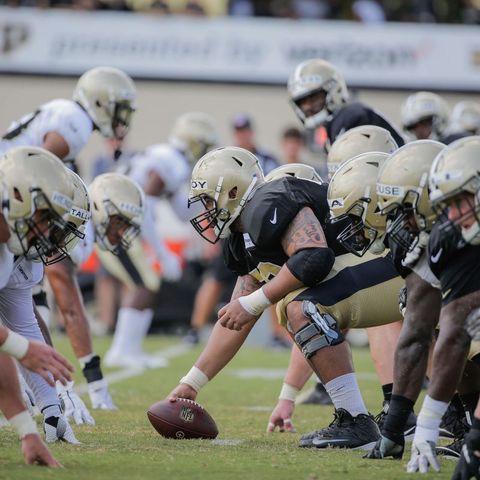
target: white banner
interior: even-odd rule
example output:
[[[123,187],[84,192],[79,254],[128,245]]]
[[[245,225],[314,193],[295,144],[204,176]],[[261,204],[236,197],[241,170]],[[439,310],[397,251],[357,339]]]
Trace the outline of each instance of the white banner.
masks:
[[[167,79],[285,84],[290,73],[301,60],[319,56],[334,63],[343,73],[349,85],[361,87],[429,89],[478,91],[480,84],[480,29],[474,26],[410,24],[382,24],[373,26],[350,22],[303,21],[276,19],[240,18],[203,19],[184,17],[162,17],[131,13],[17,9],[2,7],[0,11],[0,72],[77,75],[94,66],[105,64],[116,66],[137,77]]]

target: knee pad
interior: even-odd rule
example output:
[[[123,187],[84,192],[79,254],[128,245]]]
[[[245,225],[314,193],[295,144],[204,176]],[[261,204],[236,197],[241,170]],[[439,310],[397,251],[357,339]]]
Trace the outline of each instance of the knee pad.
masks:
[[[339,332],[335,318],[329,314],[325,313],[320,313],[314,303],[306,299],[302,304],[302,309],[305,316],[309,318],[311,322],[294,334],[294,338],[296,343],[300,348],[306,359],[311,358],[315,353],[323,348],[340,344],[344,341],[343,335]]]

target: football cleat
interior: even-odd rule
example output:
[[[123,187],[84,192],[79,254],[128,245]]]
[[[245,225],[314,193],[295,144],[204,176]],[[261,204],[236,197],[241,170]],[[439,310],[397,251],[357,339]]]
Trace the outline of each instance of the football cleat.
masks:
[[[71,427],[68,422],[63,415],[59,416],[53,416],[45,418],[43,426],[45,434],[45,441],[48,443],[53,443],[58,441],[62,441],[68,443],[76,445],[81,444],[76,438],[74,433]]]
[[[297,396],[295,404],[306,404],[329,405],[334,405],[326,390],[324,386],[321,382],[317,382],[315,386],[311,389]]]
[[[399,444],[382,435],[381,436],[372,449],[362,458],[375,459],[381,459],[389,457],[393,457],[395,459],[400,459],[403,457],[404,449],[404,443]]]
[[[462,447],[464,443],[464,439],[462,438],[460,439],[456,439],[451,443],[447,445],[441,446],[436,446],[436,452],[437,456],[441,456],[446,459],[457,460],[461,458]]]
[[[466,418],[464,410],[457,407],[451,402],[442,418],[440,425],[440,437],[447,438],[463,438],[469,429],[468,422]]]
[[[142,352],[127,354],[117,354],[113,351],[108,351],[104,360],[104,365],[111,368],[135,368],[139,369],[156,368],[163,368],[168,366],[168,359],[159,355],[153,355]]]
[[[336,448],[363,449],[371,449],[379,438],[380,433],[373,417],[367,414],[360,414],[354,417],[347,410],[339,408],[334,413],[334,420],[328,427],[303,435],[300,440],[300,447],[312,448],[310,447],[321,448],[331,447]]]
[[[200,341],[199,333],[198,330],[194,329],[189,329],[183,338],[183,342],[188,345],[193,346],[198,345]]]
[[[414,412],[412,411],[409,416],[407,420],[403,434],[406,440],[412,439],[416,429],[416,424],[417,418]],[[375,421],[381,431],[386,419],[389,408],[389,402],[384,400],[381,412],[375,416]]]

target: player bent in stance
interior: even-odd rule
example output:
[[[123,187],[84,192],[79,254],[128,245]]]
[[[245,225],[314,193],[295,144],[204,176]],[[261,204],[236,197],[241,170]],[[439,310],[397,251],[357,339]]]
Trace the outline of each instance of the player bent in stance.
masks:
[[[67,170],[57,157],[43,149],[34,147],[19,147],[11,150],[0,159],[0,181],[5,185],[3,213],[11,233],[7,243],[8,248],[16,257],[10,266],[11,272],[4,286],[0,291],[0,320],[13,331],[30,339],[45,343],[33,310],[31,289],[43,277],[43,266],[49,259],[65,255],[69,245],[74,243],[84,235],[74,224],[70,222],[76,186],[71,181]],[[35,398],[35,402],[44,416],[44,428],[47,442],[62,440],[71,443],[78,443],[68,423],[63,415],[55,388],[40,375],[21,367],[22,373]],[[8,259],[1,262],[8,265]]]
[[[199,390],[231,360],[242,344],[256,321],[265,308],[289,295],[289,302],[285,302],[287,328],[314,370],[330,389],[333,402],[337,409],[336,435],[319,439],[319,446],[359,447],[373,444],[379,436],[378,428],[366,409],[356,381],[348,345],[343,339],[335,318],[320,311],[315,304],[315,293],[322,290],[320,282],[330,274],[334,278],[340,269],[349,276],[349,267],[354,256],[348,255],[336,240],[338,232],[346,226],[323,223],[328,216],[327,187],[311,181],[288,177],[265,183],[256,157],[243,149],[228,147],[206,154],[195,166],[192,175],[190,203],[202,202],[206,211],[192,220],[192,224],[201,235],[208,239],[213,228],[216,239],[227,238],[224,253],[227,266],[240,275],[230,303],[219,312],[219,319],[207,344],[197,363],[168,397],[172,401],[179,397],[195,399]],[[372,277],[369,264],[366,269],[367,275],[361,276],[378,285],[382,293],[383,304],[381,308],[382,318],[390,315],[393,321],[399,318],[395,294],[389,304],[385,300],[386,292],[401,287],[396,273],[388,260],[375,258]],[[302,292],[307,296],[306,301],[290,301]],[[332,301],[336,290],[325,294]],[[345,304],[345,317],[352,313]],[[353,294],[359,284],[353,284]],[[332,430],[324,429],[329,435]]]
[[[0,153],[4,153],[14,147],[30,145],[44,148],[54,154],[76,171],[75,159],[96,130],[105,138],[123,139],[128,131],[132,116],[135,110],[136,88],[131,78],[121,70],[111,67],[100,66],[86,71],[79,79],[75,87],[72,99],[54,99],[37,107],[34,112],[28,114],[12,124],[0,140]],[[68,258],[53,264],[51,258],[45,272],[64,320],[67,333],[87,383],[91,383],[91,378],[103,379],[99,356],[94,352],[87,318],[76,276],[77,270],[75,263]],[[115,407],[109,400],[108,388],[105,381],[101,390],[98,384],[88,387],[92,408],[110,409]],[[48,307],[45,293],[40,285],[34,288],[34,298],[36,306],[42,310],[42,316],[48,324]],[[87,231],[87,237],[71,256],[80,261],[93,240]],[[82,423],[92,423],[93,419],[85,407],[75,413],[75,421]],[[68,396],[77,399],[79,406],[81,401],[69,385]],[[60,393],[65,396],[67,392],[63,389]]]
[[[434,160],[430,173],[429,185],[430,189],[430,201],[436,212],[438,217],[430,236],[428,247],[430,268],[441,282],[442,307],[440,313],[440,329],[433,355],[431,380],[428,392],[419,415],[410,459],[406,471],[426,473],[430,466],[436,471],[440,469],[435,452],[435,445],[439,435],[439,425],[460,380],[471,342],[465,327],[468,316],[480,307],[480,286],[479,263],[480,230],[478,201],[480,190],[480,176],[478,172],[478,160],[480,156],[480,137],[476,136],[457,140],[442,151]]]

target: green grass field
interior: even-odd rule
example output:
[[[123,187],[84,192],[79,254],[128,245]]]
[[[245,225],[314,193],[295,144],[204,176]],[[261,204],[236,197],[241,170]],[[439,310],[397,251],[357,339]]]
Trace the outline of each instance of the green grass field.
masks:
[[[0,428],[0,479],[30,480],[45,479],[78,480],[114,479],[145,480],[241,479],[310,480],[353,478],[357,480],[389,480],[413,478],[404,471],[406,461],[375,461],[362,459],[362,452],[355,451],[300,449],[297,445],[300,434],[328,424],[332,418],[331,407],[298,406],[294,420],[299,433],[264,434],[271,407],[275,405],[281,382],[279,378],[270,379],[238,376],[242,373],[261,373],[260,369],[276,369],[280,375],[288,361],[288,353],[249,347],[242,350],[228,367],[202,391],[198,399],[215,419],[220,430],[219,443],[206,440],[166,440],[159,436],[150,425],[146,416],[148,406],[158,400],[164,398],[191,366],[201,349],[192,349],[171,360],[171,365],[168,369],[149,370],[140,375],[112,384],[110,388],[115,401],[120,409],[116,412],[92,412],[97,422],[95,427],[78,426],[74,428],[82,447],[60,444],[52,446],[52,451],[66,468],[58,471],[24,465],[16,436],[10,428]],[[354,351],[361,388],[368,407],[373,412],[378,412],[381,404],[381,393],[367,348]],[[147,349],[154,351],[179,343],[177,339],[148,338]],[[424,475],[420,478],[450,479],[454,465],[452,461],[442,461],[442,472]],[[72,359],[70,347],[64,338],[58,337],[54,340],[58,349]],[[97,352],[104,352],[110,340],[102,339],[94,341]],[[76,372],[78,384],[82,383],[81,372]]]

